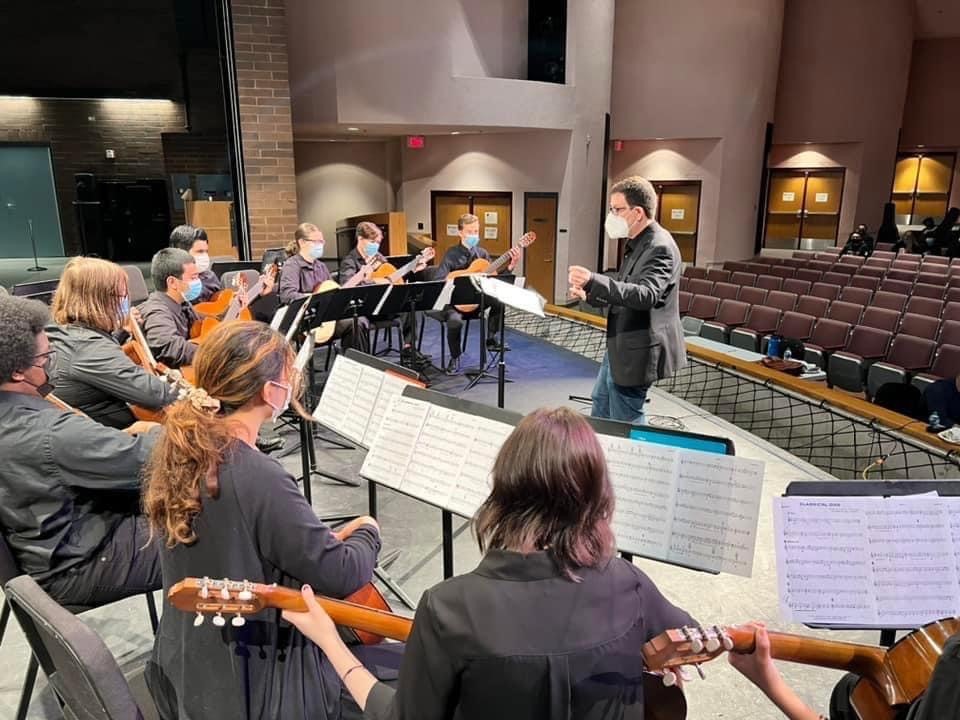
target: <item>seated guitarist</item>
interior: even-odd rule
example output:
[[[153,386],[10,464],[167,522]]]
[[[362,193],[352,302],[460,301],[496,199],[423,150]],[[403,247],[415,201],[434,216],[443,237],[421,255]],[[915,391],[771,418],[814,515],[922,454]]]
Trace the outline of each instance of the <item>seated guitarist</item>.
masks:
[[[194,258],[187,251],[177,248],[164,248],[155,254],[151,263],[151,275],[155,290],[139,308],[143,320],[144,334],[150,348],[157,361],[173,369],[192,364],[198,345],[190,340],[190,329],[198,317],[191,303],[201,296],[202,284]]]
[[[489,252],[479,246],[480,223],[478,216],[468,213],[458,217],[458,234],[461,242],[447,250],[438,268],[435,279],[445,279],[450,272],[466,269],[476,259],[490,260]],[[447,339],[451,357],[445,370],[449,374],[459,373],[461,362],[461,336],[464,316],[451,304],[438,314],[447,327]],[[488,298],[484,305],[490,309],[486,343],[488,349],[494,352],[501,350],[497,336],[500,329],[502,306],[498,301]],[[513,246],[510,250],[511,259],[508,267],[511,271],[520,259],[521,249]]]
[[[170,234],[170,246],[187,251],[193,258],[198,271],[202,286],[200,295],[192,304],[208,301],[217,292],[223,289],[222,284],[217,275],[210,270],[211,264],[207,234],[203,228],[186,225],[178,225]],[[273,292],[274,281],[272,275],[267,274],[263,275],[263,288],[261,292],[261,297]]]
[[[340,264],[339,282],[343,283],[356,274],[370,259],[380,255],[380,247],[383,236],[382,232],[376,224],[368,221],[363,221],[357,224],[356,233],[356,247],[343,258]],[[401,351],[401,359],[405,361],[421,360],[414,348],[416,329],[415,317],[409,313],[402,313],[402,319],[403,345]],[[427,266],[427,260],[421,260],[414,269],[413,273],[421,272]],[[396,316],[383,319],[395,320]]]
[[[287,304],[297,299],[310,295],[318,285],[333,278],[323,260],[324,240],[322,232],[313,223],[301,223],[296,229],[293,240],[285,248],[288,258],[282,266],[279,285],[279,297],[281,303]],[[369,352],[369,319],[361,317],[358,324],[359,337],[354,338],[352,318],[337,321],[333,337],[340,339],[343,350],[353,347],[363,352]],[[341,284],[346,280],[341,278]]]

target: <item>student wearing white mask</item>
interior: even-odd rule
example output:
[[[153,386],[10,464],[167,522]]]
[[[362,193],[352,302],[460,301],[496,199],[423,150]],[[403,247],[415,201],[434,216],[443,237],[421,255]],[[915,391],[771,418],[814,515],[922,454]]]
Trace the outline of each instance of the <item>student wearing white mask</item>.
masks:
[[[214,294],[222,289],[222,284],[216,274],[211,271],[211,259],[209,253],[208,237],[204,229],[186,224],[175,227],[170,236],[170,246],[185,250],[193,257],[202,287],[199,297],[193,301],[194,304],[208,301]],[[261,296],[269,294],[273,291],[274,284],[273,275],[266,274],[261,277],[264,284]]]
[[[610,208],[605,224],[606,233],[613,240],[628,239],[622,264],[614,277],[593,272],[582,266],[568,267],[569,293],[571,297],[597,305],[610,305],[607,323],[607,349],[592,394],[592,416],[637,423],[644,421],[644,405],[649,387],[658,380],[672,375],[686,365],[685,343],[679,315],[678,288],[682,265],[679,249],[671,235],[655,221],[657,198],[653,185],[643,177],[633,176],[616,183],[610,190]]]

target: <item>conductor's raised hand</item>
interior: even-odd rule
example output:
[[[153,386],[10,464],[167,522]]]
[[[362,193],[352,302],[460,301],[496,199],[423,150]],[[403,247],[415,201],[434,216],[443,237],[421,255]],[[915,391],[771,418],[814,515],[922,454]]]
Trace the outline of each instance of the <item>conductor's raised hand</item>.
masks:
[[[568,281],[571,286],[582,288],[588,284],[592,278],[592,272],[585,267],[573,265],[568,268]]]

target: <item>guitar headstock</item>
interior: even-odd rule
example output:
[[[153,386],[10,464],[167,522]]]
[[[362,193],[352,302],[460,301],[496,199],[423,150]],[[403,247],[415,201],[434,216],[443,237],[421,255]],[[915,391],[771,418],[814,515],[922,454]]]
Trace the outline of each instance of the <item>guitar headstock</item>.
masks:
[[[186,578],[172,586],[167,596],[172,606],[183,611],[196,613],[194,627],[202,625],[206,615],[213,615],[213,624],[220,628],[226,624],[225,615],[232,616],[231,625],[238,628],[245,624],[244,616],[258,613],[267,608],[277,606],[271,600],[271,593],[282,589],[274,587],[245,581],[219,580],[205,578]]]
[[[519,247],[524,248],[528,247],[535,242],[537,236],[534,231],[528,231],[523,235],[519,238],[518,243]]]
[[[653,638],[643,645],[643,653],[646,670],[662,670],[685,665],[696,665],[713,659],[719,655],[734,648],[734,641],[725,630],[716,625],[709,628],[697,627],[686,627],[668,630]]]

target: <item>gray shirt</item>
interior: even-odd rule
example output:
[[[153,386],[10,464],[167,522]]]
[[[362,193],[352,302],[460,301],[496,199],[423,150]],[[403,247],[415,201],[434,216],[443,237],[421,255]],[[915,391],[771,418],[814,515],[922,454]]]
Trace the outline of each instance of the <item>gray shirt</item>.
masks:
[[[202,290],[200,296],[195,300],[193,304],[207,301],[217,292],[223,289],[221,282],[218,276],[210,270],[206,270],[199,273],[198,275],[202,285]]]
[[[63,411],[39,396],[0,391],[0,509],[0,524],[21,569],[41,581],[88,560],[102,545],[139,497],[141,469],[155,440],[156,432],[132,436],[70,412]]]
[[[322,259],[311,261],[305,259],[299,253],[286,259],[281,269],[279,285],[279,299],[282,304],[287,304],[299,298],[309,295],[318,284],[333,277]]]
[[[63,326],[51,325],[45,329],[52,347],[58,354],[55,373],[51,379],[58,397],[102,424],[121,429],[129,426],[135,419],[127,403],[158,410],[177,399],[177,390],[159,378],[148,373],[131,361],[113,336],[101,330],[73,324]]]
[[[144,336],[157,361],[175,369],[191,364],[198,347],[196,343],[189,342],[191,325],[199,318],[189,303],[178,303],[165,292],[154,291],[139,308],[143,321]]]

